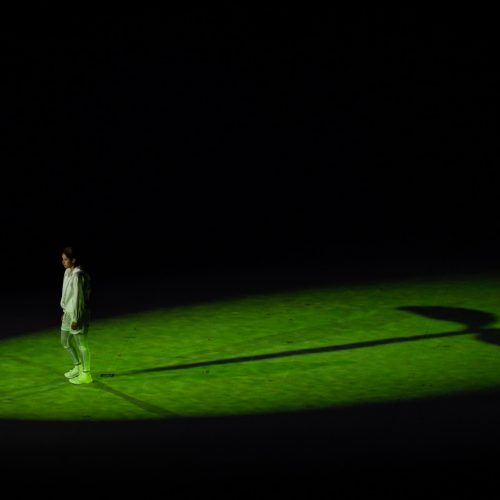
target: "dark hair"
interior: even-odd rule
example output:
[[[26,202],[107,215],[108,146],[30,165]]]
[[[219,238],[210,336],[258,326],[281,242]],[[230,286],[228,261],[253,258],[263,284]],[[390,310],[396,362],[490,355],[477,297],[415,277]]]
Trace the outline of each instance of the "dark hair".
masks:
[[[65,248],[64,246],[62,253],[67,256],[70,260],[75,260],[75,265],[80,265],[81,263],[81,255],[80,253],[75,247],[71,246],[66,246]]]

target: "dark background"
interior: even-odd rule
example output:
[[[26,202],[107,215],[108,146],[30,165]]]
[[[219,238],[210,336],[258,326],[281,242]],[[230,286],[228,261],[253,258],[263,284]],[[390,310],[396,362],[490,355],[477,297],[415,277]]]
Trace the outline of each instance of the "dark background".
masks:
[[[285,7],[255,8],[228,5],[215,7],[78,11],[42,11],[2,17],[2,98],[1,131],[4,140],[0,208],[2,239],[0,262],[5,285],[15,286],[36,267],[39,278],[53,286],[61,280],[60,250],[64,244],[80,244],[87,254],[87,268],[98,282],[128,276],[150,276],[161,270],[176,273],[242,268],[305,267],[317,264],[347,268],[408,268],[424,261],[434,268],[496,265],[498,249],[496,116],[498,89],[493,14],[486,11],[370,7],[315,9]]]
[[[498,70],[495,50],[496,16],[480,8],[340,7],[249,7],[219,4],[202,7],[136,8],[85,10],[85,6],[5,12],[0,17],[2,57],[1,102],[0,261],[5,322],[11,335],[56,324],[62,275],[61,248],[68,244],[82,245],[93,280],[97,317],[154,304],[157,282],[168,283],[171,300],[193,300],[250,287],[300,284],[298,276],[356,279],[405,273],[471,272],[499,269],[497,142]],[[452,483],[458,470],[487,477],[498,455],[498,393],[312,414],[190,422],[148,423],[99,424],[1,423],[11,446],[10,468],[44,462],[55,474],[73,458],[70,441],[94,464],[93,477],[125,470],[155,467],[161,476],[164,467],[200,471],[217,478],[227,478],[226,472],[245,474],[258,463],[270,477],[280,466],[293,473],[321,471],[353,472],[352,486],[373,472],[372,486],[394,481],[390,470],[409,478],[403,493],[429,480],[423,464],[429,464],[439,476],[448,465]],[[195,279],[209,275],[201,287]]]

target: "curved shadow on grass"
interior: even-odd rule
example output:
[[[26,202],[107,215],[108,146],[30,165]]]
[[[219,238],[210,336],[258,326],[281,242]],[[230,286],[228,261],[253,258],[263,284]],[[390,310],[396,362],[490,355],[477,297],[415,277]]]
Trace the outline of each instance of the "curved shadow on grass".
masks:
[[[478,340],[497,345],[500,345],[500,329],[494,328],[486,328],[498,319],[494,314],[482,311],[470,309],[453,307],[431,306],[406,306],[397,308],[400,310],[410,312],[434,319],[457,322],[464,324],[464,330],[457,334],[476,334]]]
[[[413,313],[430,318],[447,321],[451,321],[463,324],[465,329],[482,329],[492,323],[497,319],[495,315],[491,313],[478,310],[456,307],[430,306],[401,306],[396,309],[399,310]]]
[[[396,309],[417,314],[435,319],[458,322],[464,325],[464,330],[430,334],[421,334],[405,337],[396,337],[337,345],[261,354],[257,355],[235,357],[231,358],[205,361],[127,371],[116,374],[110,373],[101,373],[101,377],[125,376],[146,373],[177,370],[208,366],[255,361],[301,355],[332,352],[407,342],[449,337],[470,334],[476,334],[479,340],[500,345],[500,329],[489,329],[485,327],[496,320],[496,316],[488,312],[462,308],[434,306],[403,306]]]

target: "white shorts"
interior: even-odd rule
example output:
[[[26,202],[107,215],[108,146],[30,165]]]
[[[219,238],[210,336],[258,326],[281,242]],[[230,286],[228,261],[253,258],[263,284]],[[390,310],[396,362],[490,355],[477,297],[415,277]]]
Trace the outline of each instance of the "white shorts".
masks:
[[[67,331],[73,334],[87,333],[89,326],[89,313],[85,314],[81,321],[76,330],[71,328],[72,319],[70,313],[64,312],[62,320],[61,329],[63,331]]]

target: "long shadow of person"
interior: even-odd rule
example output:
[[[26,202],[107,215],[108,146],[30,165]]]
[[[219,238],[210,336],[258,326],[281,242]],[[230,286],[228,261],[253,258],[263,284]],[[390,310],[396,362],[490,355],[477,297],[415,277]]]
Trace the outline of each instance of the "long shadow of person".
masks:
[[[463,329],[445,332],[386,338],[336,345],[267,353],[212,360],[199,361],[174,365],[147,368],[116,373],[102,373],[100,377],[108,377],[132,375],[143,373],[187,369],[206,366],[248,362],[291,356],[340,351],[399,343],[457,336],[468,334],[476,334],[479,340],[493,344],[500,345],[500,329],[487,327],[497,319],[495,315],[482,311],[462,308],[435,306],[400,306],[398,310],[414,313],[434,319],[457,322],[463,325]]]

